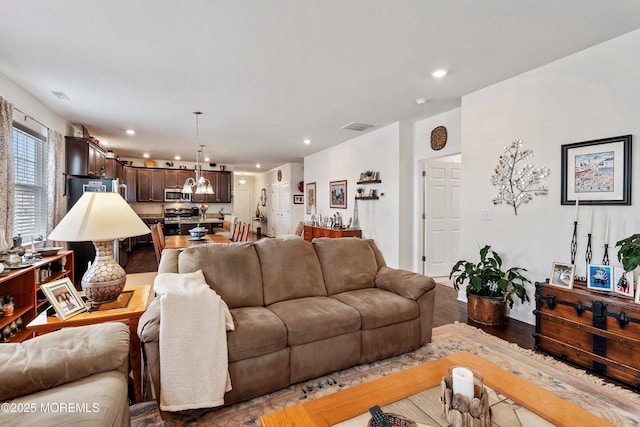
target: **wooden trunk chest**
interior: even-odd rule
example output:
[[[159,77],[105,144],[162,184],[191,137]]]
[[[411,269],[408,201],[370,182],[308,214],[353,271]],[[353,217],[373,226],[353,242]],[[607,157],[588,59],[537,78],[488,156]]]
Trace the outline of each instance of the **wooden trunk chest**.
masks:
[[[640,390],[640,305],[627,297],[587,289],[585,283],[574,283],[573,289],[567,289],[551,286],[547,283],[536,283],[536,304],[535,349],[553,355]]]

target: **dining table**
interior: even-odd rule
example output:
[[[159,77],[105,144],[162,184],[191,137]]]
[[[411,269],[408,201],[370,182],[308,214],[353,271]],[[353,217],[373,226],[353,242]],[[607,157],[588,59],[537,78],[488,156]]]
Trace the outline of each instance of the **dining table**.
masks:
[[[207,243],[231,243],[231,240],[221,235],[213,234],[207,234],[200,239],[195,239],[190,235],[174,235],[166,236],[165,243],[165,249],[178,249],[192,247]]]

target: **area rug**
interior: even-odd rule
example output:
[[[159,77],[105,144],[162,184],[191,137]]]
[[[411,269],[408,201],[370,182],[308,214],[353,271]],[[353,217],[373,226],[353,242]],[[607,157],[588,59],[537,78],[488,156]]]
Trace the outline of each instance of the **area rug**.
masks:
[[[434,327],[432,342],[415,351],[387,359],[354,367],[312,380],[293,385],[288,388],[221,409],[188,411],[182,413],[164,414],[162,419],[155,402],[145,402],[131,406],[131,423],[133,427],[153,426],[260,426],[259,418],[263,414],[289,407],[309,399],[317,398],[383,376],[460,351],[469,351],[593,413],[617,426],[640,427],[640,394],[608,383],[597,377],[553,359],[492,336],[478,329],[462,323]]]

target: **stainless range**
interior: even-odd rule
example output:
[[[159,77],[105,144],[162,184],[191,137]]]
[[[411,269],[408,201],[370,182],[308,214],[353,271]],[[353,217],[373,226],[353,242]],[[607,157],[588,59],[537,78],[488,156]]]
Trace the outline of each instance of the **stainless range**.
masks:
[[[193,208],[169,208],[165,209],[165,213],[163,230],[165,235],[180,235],[180,229],[179,222],[193,217],[198,218],[199,210],[198,206]]]

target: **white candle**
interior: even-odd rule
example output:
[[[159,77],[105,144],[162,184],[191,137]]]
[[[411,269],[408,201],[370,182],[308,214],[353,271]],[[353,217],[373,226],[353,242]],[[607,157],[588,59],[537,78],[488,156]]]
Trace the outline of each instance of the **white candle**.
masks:
[[[468,399],[470,404],[474,397],[474,383],[473,372],[466,368],[461,367],[457,367],[452,369],[452,382],[453,394],[460,394]]]
[[[578,215],[579,201],[580,200],[576,199],[575,208],[575,217],[574,222],[578,222]]]
[[[606,222],[605,239],[605,244],[608,244],[609,238],[609,228],[610,220],[608,214],[607,217]]]
[[[589,227],[589,234],[592,234],[593,222],[593,208],[591,208],[590,218]]]

